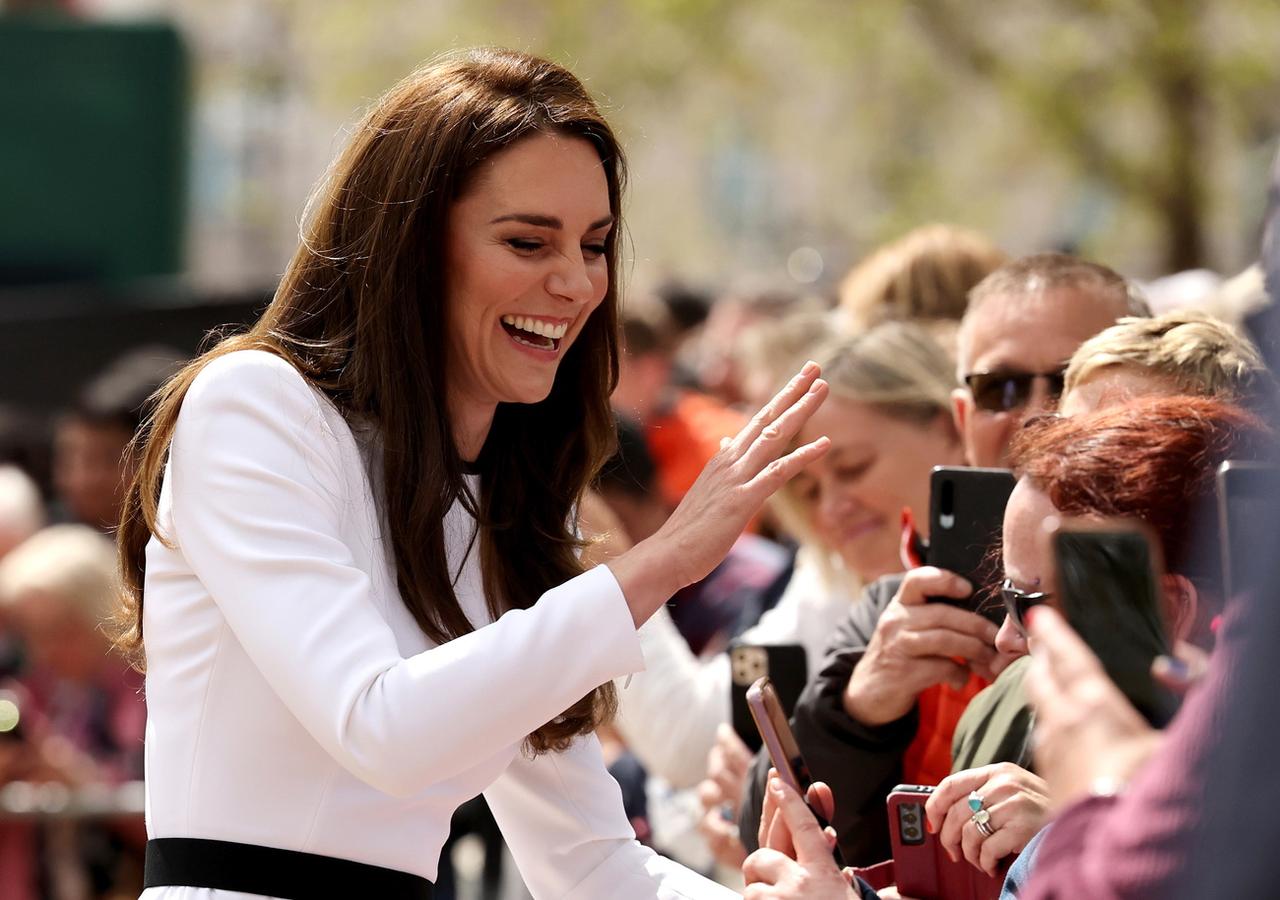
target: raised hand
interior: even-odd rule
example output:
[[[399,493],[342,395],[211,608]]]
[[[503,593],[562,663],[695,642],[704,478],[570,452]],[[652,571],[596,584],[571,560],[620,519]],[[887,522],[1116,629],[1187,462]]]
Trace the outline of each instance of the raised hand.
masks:
[[[645,622],[674,592],[705,577],[719,564],[766,499],[795,474],[828,451],[830,441],[825,437],[790,450],[795,435],[824,400],[828,390],[816,363],[809,362],[734,438],[725,440],[719,453],[709,461],[678,507],[658,532],[608,564],[622,588],[637,626]]]

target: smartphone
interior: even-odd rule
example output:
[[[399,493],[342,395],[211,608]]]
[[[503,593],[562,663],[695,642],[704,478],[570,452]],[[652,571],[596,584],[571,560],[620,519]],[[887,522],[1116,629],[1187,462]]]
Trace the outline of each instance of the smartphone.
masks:
[[[789,718],[770,679],[766,676],[759,679],[748,688],[746,696],[750,711],[760,736],[780,779],[796,791],[805,802],[823,830],[831,825],[821,812],[809,804],[807,793],[813,782],[812,776],[802,756],[789,724]],[[841,869],[845,865],[837,845],[831,853]]]
[[[1150,670],[1155,657],[1171,652],[1162,606],[1161,576],[1164,571],[1153,533],[1142,523],[1122,520],[1093,521],[1068,520],[1055,529],[1052,540],[1057,566],[1056,600],[1066,620],[1096,654],[1111,679],[1153,727],[1164,728],[1177,710],[1180,700],[1156,681]]]
[[[1264,463],[1237,461],[1227,461],[1220,466],[1217,475],[1219,529],[1221,545],[1221,560],[1225,597],[1232,597],[1249,591],[1273,564],[1269,556],[1268,539],[1280,523],[1275,514],[1280,496],[1280,469]]]
[[[785,715],[784,720],[789,718],[807,680],[807,662],[804,646],[797,644],[763,645],[733,644],[729,650],[731,669],[731,721],[735,731],[753,753],[758,752],[762,745],[760,735],[747,700],[747,690],[761,678],[768,677],[772,683]]]
[[[948,570],[965,577],[976,588],[972,596],[964,600],[949,598],[929,598],[934,602],[945,602],[982,614],[998,625],[1003,621],[1004,609],[993,592],[1000,572],[997,548],[1001,538],[1005,507],[1017,480],[1008,469],[936,467],[931,472],[930,487],[929,538],[925,559],[928,565]]]
[[[1004,884],[1003,866],[993,878],[963,858],[954,863],[943,850],[936,834],[930,834],[926,828],[925,804],[935,788],[921,785],[897,785],[888,796],[887,803],[896,884],[901,895],[919,900],[998,900]]]

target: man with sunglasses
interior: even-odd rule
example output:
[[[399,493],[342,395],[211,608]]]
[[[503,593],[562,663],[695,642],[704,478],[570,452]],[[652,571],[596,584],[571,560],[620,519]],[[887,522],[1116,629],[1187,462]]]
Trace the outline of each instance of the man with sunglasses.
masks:
[[[1121,275],[1104,266],[1059,253],[1042,253],[1018,259],[994,271],[974,288],[958,336],[958,379],[962,385],[953,392],[953,411],[971,466],[1004,467],[1008,442],[1026,416],[1041,412],[1053,405],[1061,393],[1066,364],[1079,345],[1123,316],[1150,316],[1149,308]]]
[[[917,713],[917,698],[943,684],[962,690],[974,672],[989,681],[1010,661],[995,649],[996,627],[984,617],[958,607],[925,601],[929,597],[967,598],[973,588],[954,573],[927,567],[872,583],[833,637],[828,651],[795,707],[793,724],[799,745],[815,778],[830,783],[836,800],[834,824],[845,860],[854,865],[872,864],[889,857],[888,825],[883,801],[894,785],[904,780],[904,760],[932,738],[948,751],[957,713],[924,725]],[[958,387],[953,393],[953,414],[971,466],[1004,467],[1008,443],[1025,418],[1051,408],[1061,391],[1066,363],[1080,344],[1126,315],[1149,315],[1149,310],[1121,275],[1103,266],[1054,252],[1020,258],[999,268],[974,287],[958,336]],[[748,849],[754,848],[768,763],[758,756],[741,808],[740,833]]]

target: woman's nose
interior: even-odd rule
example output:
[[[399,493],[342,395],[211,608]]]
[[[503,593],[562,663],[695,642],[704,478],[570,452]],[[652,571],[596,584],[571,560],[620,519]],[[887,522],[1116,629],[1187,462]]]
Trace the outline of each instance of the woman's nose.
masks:
[[[1013,622],[1011,617],[1007,615],[999,629],[995,641],[995,646],[1000,652],[1012,655],[1020,656],[1028,654],[1027,640]]]
[[[554,271],[548,276],[547,289],[551,294],[576,303],[586,303],[595,299],[596,288],[589,274],[586,260],[579,253],[576,258],[573,253],[561,256]]]

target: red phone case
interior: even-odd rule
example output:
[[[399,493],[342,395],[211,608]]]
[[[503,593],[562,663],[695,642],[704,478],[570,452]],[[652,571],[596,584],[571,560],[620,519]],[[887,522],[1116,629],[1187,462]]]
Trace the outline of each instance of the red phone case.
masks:
[[[989,876],[962,858],[953,863],[942,848],[937,835],[929,833],[925,826],[924,806],[933,788],[901,784],[890,793],[887,802],[896,883],[900,894],[920,900],[998,900],[1004,881],[1003,873],[996,877]]]

